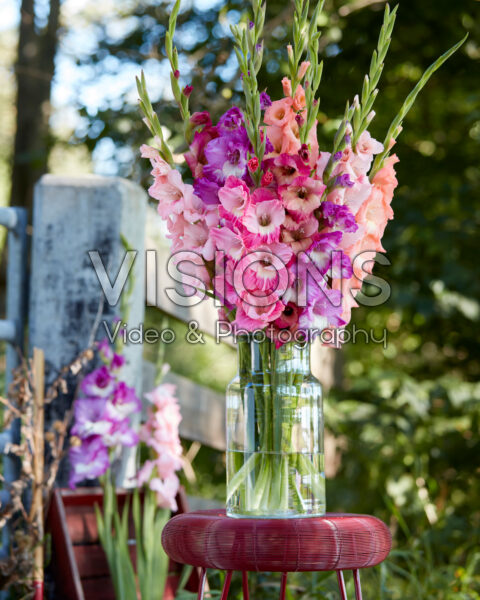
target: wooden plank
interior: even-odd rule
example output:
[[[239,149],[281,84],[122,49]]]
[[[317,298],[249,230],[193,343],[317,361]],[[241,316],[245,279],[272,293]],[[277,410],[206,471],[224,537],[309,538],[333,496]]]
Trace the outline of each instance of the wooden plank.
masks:
[[[104,551],[100,544],[95,544],[91,545],[77,545],[73,547],[74,556],[81,579],[104,576],[108,576],[109,572],[108,564],[105,555]],[[134,555],[132,551],[130,555]],[[88,595],[85,596],[88,600]]]
[[[85,600],[79,574],[74,558],[73,546],[69,536],[67,525],[67,521],[61,494],[61,490],[57,489],[54,492],[48,516],[47,525],[47,530],[51,532],[53,552],[50,567],[52,571],[59,595],[64,600]]]
[[[177,397],[181,408],[182,420],[180,424],[180,436],[185,439],[199,442],[205,445],[222,451],[226,449],[225,432],[225,399],[223,395],[197,384],[182,376],[169,372],[164,380],[177,385]],[[156,370],[156,366],[144,360],[143,367],[143,390],[153,389]]]
[[[82,578],[82,585],[86,599],[91,600],[116,600],[115,591],[110,576]]]
[[[79,544],[91,544],[98,543],[99,541],[96,516],[92,506],[66,506],[65,511],[70,539],[74,545]]]

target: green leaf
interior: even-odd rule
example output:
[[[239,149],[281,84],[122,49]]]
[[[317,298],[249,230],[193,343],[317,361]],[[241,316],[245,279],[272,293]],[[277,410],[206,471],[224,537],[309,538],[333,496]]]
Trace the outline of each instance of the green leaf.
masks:
[[[382,167],[391,150],[390,148],[391,142],[397,138],[401,131],[400,127],[405,117],[413,106],[417,96],[432,76],[443,64],[449,58],[462,46],[468,37],[468,32],[463,38],[448,50],[429,66],[405,100],[396,116],[390,126],[384,141],[384,151],[375,158],[370,175],[370,181]]]

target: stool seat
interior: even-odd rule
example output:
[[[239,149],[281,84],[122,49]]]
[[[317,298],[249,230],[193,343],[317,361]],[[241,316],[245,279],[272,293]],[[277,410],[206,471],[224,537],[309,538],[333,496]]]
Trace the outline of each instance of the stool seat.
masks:
[[[377,565],[387,557],[391,548],[391,537],[387,526],[376,517],[365,515],[328,513],[321,517],[274,519],[231,518],[226,516],[225,511],[208,510],[177,515],[168,522],[162,533],[162,543],[166,553],[173,561],[198,567],[233,571],[300,572],[357,569]]]

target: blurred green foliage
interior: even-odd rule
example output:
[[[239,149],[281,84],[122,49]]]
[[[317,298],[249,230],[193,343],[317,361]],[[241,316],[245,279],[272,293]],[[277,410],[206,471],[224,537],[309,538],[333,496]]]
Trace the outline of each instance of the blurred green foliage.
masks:
[[[355,310],[354,325],[388,333],[387,347],[362,341],[345,345],[345,375],[343,388],[331,391],[327,403],[327,425],[341,442],[342,460],[338,474],[327,483],[330,509],[372,513],[389,522],[395,534],[395,551],[383,567],[365,575],[368,597],[395,598],[479,599],[480,595],[479,555],[480,527],[479,359],[480,283],[477,251],[480,214],[480,75],[480,3],[473,0],[401,0],[393,38],[380,87],[372,133],[381,140],[389,123],[424,68],[468,31],[471,35],[463,48],[434,75],[406,120],[397,148],[399,185],[394,200],[395,220],[389,224],[383,241],[391,266],[377,266],[375,272],[389,281],[392,295],[381,307]],[[326,61],[321,91],[319,139],[328,150],[346,99],[359,92],[382,19],[383,2],[327,0],[321,49]],[[233,102],[240,102],[238,74],[231,52],[228,24],[239,19],[246,3],[235,0],[204,11],[189,4],[180,16],[177,45],[192,58],[182,60],[182,82],[194,82],[191,104],[196,110],[208,109],[216,116]],[[81,61],[99,73],[113,56],[119,65],[132,62],[151,70],[152,61],[165,61],[161,47],[169,12],[168,5],[142,0],[117,19],[130,19],[126,35],[108,36],[108,19],[98,24],[98,47]],[[144,164],[121,161],[121,147],[136,149],[147,137],[136,107],[125,97],[93,114],[80,107],[84,120],[83,134],[77,140],[94,149],[102,138],[110,138],[117,145],[120,171],[145,183],[149,179]],[[292,7],[279,0],[268,0],[266,57],[260,78],[273,98],[281,95],[280,72],[286,68],[285,44],[289,42]],[[205,384],[222,389],[227,368],[212,344],[204,350],[178,343],[169,348],[167,360],[178,370]],[[218,454],[204,449],[194,462],[198,477],[197,493],[210,494],[221,485],[224,470],[211,468],[223,461]],[[295,581],[299,586],[293,597],[312,598],[321,590],[326,598],[334,598],[334,581],[316,576]],[[157,104],[161,120],[171,131],[171,142],[176,151],[182,150],[176,110],[166,98]],[[259,577],[252,597],[270,598],[278,594],[278,581],[273,588]]]

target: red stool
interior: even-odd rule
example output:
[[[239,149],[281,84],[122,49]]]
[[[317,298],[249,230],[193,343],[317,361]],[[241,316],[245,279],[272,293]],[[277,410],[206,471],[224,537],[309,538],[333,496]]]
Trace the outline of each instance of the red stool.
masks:
[[[239,519],[226,517],[225,512],[212,510],[181,514],[174,517],[167,523],[162,534],[162,544],[168,556],[176,562],[191,565],[202,569],[197,599],[202,600],[207,568],[226,570],[226,575],[221,600],[227,599],[233,571],[242,571],[243,599],[249,600],[247,571],[282,572],[280,600],[284,600],[288,572],[336,571],[342,600],[347,600],[343,570],[353,570],[356,600],[362,600],[359,569],[377,565],[388,556],[391,546],[391,537],[387,526],[377,518],[366,515],[342,514],[327,514],[323,517],[291,519]]]

